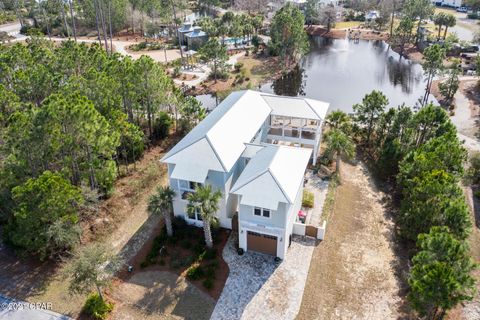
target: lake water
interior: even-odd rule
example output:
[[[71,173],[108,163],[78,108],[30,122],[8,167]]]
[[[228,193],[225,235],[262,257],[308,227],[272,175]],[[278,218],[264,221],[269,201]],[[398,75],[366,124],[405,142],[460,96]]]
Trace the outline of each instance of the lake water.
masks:
[[[328,39],[320,37],[313,37],[311,41],[311,50],[300,62],[298,68],[278,80],[264,84],[260,87],[260,91],[291,96],[303,96],[328,102],[331,104],[330,110],[340,109],[346,112],[353,112],[352,106],[356,103],[360,103],[364,95],[374,90],[380,90],[389,98],[389,107],[395,107],[403,104],[414,107],[418,104],[418,99],[424,95],[425,86],[422,65],[400,57],[397,53],[393,52],[384,41],[362,41],[356,42],[345,39]],[[197,97],[208,110],[216,106],[215,98],[209,95],[205,95]],[[431,101],[436,102],[432,96]]]

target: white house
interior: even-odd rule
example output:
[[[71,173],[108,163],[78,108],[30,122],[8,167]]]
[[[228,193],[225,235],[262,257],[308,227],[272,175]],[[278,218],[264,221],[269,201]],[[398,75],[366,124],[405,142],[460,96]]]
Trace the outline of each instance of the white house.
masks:
[[[221,191],[223,195],[217,215],[221,226],[232,229],[232,218],[238,214],[239,246],[245,250],[255,250],[284,258],[292,232],[292,224],[301,205],[303,189],[303,176],[309,160],[316,162],[321,140],[321,129],[329,104],[309,99],[293,97],[284,97],[248,90],[232,93],[200,123],[167,153],[160,161],[168,164],[168,170],[170,186],[176,191],[173,207],[175,216],[184,217],[188,223],[203,226],[200,215],[190,215],[186,214],[187,196],[200,184],[210,184],[215,189]]]

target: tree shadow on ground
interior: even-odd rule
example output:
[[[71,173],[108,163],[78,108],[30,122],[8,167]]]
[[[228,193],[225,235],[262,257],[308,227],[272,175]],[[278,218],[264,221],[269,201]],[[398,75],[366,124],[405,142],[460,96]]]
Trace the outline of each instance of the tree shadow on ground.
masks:
[[[55,262],[49,261],[41,262],[35,257],[22,258],[17,255],[13,249],[0,242],[0,294],[5,296],[19,300],[26,300],[28,297],[39,294],[45,289],[55,273],[56,267]]]

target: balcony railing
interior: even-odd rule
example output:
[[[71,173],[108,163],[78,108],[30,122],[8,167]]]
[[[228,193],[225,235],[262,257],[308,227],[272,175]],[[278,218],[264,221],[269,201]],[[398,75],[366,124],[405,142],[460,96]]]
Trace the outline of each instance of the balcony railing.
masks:
[[[281,127],[270,127],[268,133],[270,135],[281,136],[293,138],[298,138],[310,140],[315,140],[315,135],[316,137],[315,131],[313,131],[309,129],[303,130],[305,129],[299,130],[302,128],[294,127],[286,127],[282,129]]]

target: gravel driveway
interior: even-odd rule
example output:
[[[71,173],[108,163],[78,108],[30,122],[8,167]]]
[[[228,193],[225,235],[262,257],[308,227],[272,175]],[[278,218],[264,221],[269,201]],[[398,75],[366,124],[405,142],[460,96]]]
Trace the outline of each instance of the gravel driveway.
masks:
[[[237,240],[237,235],[232,233],[223,252],[223,257],[231,270],[225,286],[212,314],[211,320],[226,319],[232,320],[239,319],[260,319],[265,320],[294,319],[299,311],[313,251],[316,240],[294,236],[292,243],[283,262],[277,264],[272,256],[250,251],[241,256],[236,253],[235,244]]]

